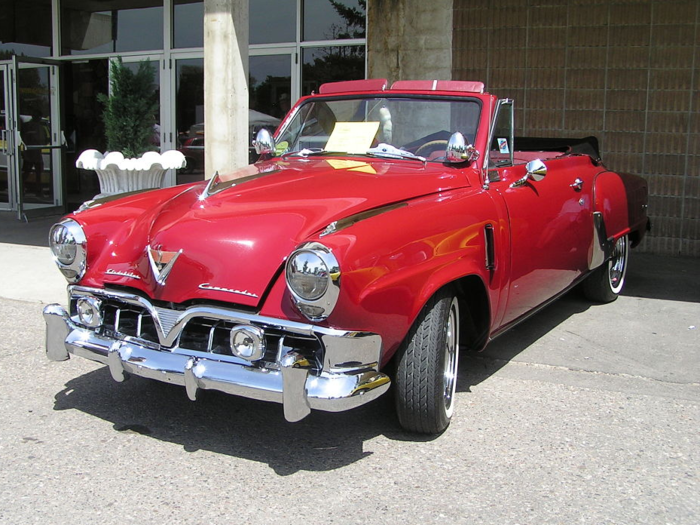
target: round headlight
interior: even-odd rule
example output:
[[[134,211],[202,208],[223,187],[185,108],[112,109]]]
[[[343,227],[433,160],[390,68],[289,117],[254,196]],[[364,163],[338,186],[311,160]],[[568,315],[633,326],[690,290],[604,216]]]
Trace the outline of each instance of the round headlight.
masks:
[[[75,282],[81,278],[85,270],[86,250],[86,238],[81,226],[75,220],[69,219],[65,219],[52,227],[49,234],[49,244],[55,261],[60,270],[69,281]]]
[[[74,236],[66,225],[60,223],[53,226],[50,232],[50,246],[53,254],[57,262],[67,266],[74,262],[77,252],[76,240]]]
[[[339,297],[340,275],[340,269],[337,259],[327,247],[316,241],[303,246],[291,254],[286,265],[286,279],[288,288],[297,307],[308,319],[316,321],[326,319],[333,310]]]
[[[287,266],[287,280],[291,289],[295,293],[301,298],[308,301],[314,301],[322,297],[328,288],[329,280],[329,270],[321,257],[316,253],[309,251],[299,251],[292,256]]]

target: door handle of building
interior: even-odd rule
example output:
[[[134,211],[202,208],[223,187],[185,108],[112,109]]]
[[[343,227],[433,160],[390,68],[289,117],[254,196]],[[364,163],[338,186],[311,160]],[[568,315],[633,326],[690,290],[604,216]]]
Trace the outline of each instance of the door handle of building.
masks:
[[[576,178],[574,182],[575,183],[570,184],[570,188],[571,187],[576,191],[581,191],[584,183],[584,181],[579,178]]]
[[[0,149],[0,153],[7,155],[7,130],[0,130],[0,142],[1,146]]]

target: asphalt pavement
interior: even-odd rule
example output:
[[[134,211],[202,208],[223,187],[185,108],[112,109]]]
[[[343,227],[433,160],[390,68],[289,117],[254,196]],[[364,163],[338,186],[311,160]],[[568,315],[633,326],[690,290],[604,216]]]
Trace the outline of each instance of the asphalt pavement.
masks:
[[[700,260],[653,256],[633,252],[624,295],[610,305],[592,305],[574,291],[496,340],[481,354],[462,353],[455,418],[446,432],[434,438],[417,438],[400,430],[388,396],[351,412],[335,414],[316,413],[296,424],[285,423],[281,406],[212,393],[192,404],[181,387],[135,378],[118,385],[105,367],[77,357],[62,363],[49,362],[44,355],[43,304],[65,301],[65,282],[51,261],[45,238],[52,218],[32,223],[24,230],[2,218],[0,222],[0,468],[0,523],[105,523],[233,523],[270,524],[301,523],[632,524],[696,524],[700,522],[700,288]]]

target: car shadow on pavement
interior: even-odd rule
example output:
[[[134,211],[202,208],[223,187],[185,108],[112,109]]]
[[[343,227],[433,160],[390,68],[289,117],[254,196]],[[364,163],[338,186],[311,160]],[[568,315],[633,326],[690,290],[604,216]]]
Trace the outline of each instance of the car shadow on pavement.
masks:
[[[625,287],[621,295],[644,298],[690,302],[700,302],[700,284],[696,278],[700,272],[700,258],[673,257],[636,253],[632,251]]]
[[[379,435],[389,435],[393,439],[410,439],[410,434],[401,432],[388,395],[357,409],[340,413],[327,413],[315,411],[298,423],[285,422],[281,405],[242,398],[211,391],[202,392],[202,398],[193,403],[187,398],[183,387],[135,377],[123,383],[113,382],[107,366],[70,380],[55,397],[54,410],[60,411],[74,409],[112,423],[115,431],[136,433],[179,445],[189,452],[204,450],[268,464],[278,475],[285,476],[301,471],[328,471],[348,466],[372,454],[363,450],[363,443]]]
[[[462,352],[460,356],[459,372],[457,388],[457,392],[469,392],[472,386],[476,386],[496,373],[518,355],[538,340],[571,317],[587,310],[594,304],[583,297],[579,289],[575,288],[532,316],[489,343],[482,352]]]

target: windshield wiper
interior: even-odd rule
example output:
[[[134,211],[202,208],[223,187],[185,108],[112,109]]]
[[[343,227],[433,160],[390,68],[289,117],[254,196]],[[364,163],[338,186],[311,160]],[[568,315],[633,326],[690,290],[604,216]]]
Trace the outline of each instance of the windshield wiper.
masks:
[[[371,148],[365,153],[369,156],[384,158],[401,159],[418,160],[426,164],[427,159],[405,150],[400,149],[385,143],[381,143],[374,148]]]
[[[282,158],[289,156],[295,156],[308,157],[312,156],[333,155],[342,155],[347,154],[347,152],[327,151],[321,148],[304,148],[304,149],[296,151],[287,152],[281,155]]]

